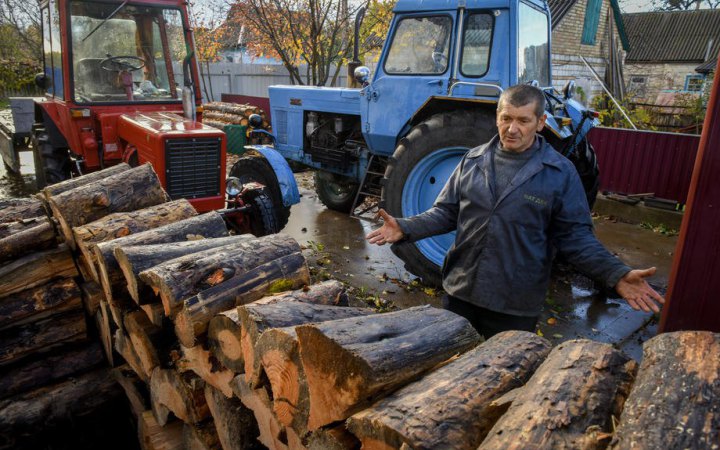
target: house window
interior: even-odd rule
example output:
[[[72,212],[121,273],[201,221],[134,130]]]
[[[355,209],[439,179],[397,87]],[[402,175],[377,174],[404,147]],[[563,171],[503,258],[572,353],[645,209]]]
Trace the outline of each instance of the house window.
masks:
[[[704,81],[704,75],[687,75],[685,81],[685,85],[684,90],[691,92],[701,92],[703,87]]]
[[[602,4],[602,0],[588,0],[585,14],[583,30],[581,41],[582,44],[589,45],[595,45],[598,26]]]
[[[633,95],[639,97],[644,97],[646,94],[647,80],[647,76],[631,76],[629,81],[628,88],[628,92]]]

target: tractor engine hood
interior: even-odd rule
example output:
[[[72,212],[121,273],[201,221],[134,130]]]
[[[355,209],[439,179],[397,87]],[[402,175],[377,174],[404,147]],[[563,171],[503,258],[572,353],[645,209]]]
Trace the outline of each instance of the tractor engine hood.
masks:
[[[300,110],[311,111],[331,112],[345,114],[360,115],[360,95],[361,89],[306,86],[269,86],[269,93],[273,120],[275,116],[275,110],[296,111]]]

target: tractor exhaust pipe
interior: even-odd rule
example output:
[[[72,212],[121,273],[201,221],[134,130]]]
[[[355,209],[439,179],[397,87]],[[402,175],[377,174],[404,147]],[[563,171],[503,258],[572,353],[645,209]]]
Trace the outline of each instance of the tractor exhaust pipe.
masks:
[[[359,41],[360,27],[364,18],[366,10],[363,6],[358,11],[355,18],[354,33],[353,60],[348,63],[347,82],[348,87],[355,88],[360,87],[354,75],[355,69],[361,66],[361,62],[359,59]]]

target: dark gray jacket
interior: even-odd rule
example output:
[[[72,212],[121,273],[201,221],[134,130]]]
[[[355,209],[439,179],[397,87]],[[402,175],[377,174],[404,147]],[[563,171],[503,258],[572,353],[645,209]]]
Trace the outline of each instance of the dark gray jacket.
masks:
[[[499,198],[493,193],[492,152],[498,142],[497,135],[488,143],[469,151],[449,179],[432,208],[421,214],[398,221],[409,242],[457,230],[455,242],[446,255],[443,266],[443,287],[449,294],[471,303],[494,311],[521,316],[536,316],[540,313],[549,281],[554,245],[575,267],[596,279],[603,280],[612,288],[630,269],[605,249],[594,236],[591,218],[583,188],[574,166],[540,137],[540,149],[520,170]]]

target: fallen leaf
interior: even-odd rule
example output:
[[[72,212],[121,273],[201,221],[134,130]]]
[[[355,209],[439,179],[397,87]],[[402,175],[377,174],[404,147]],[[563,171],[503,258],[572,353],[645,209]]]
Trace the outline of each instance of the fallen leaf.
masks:
[[[344,250],[350,250],[350,247],[346,245],[342,247]]]
[[[556,333],[551,336],[554,338],[559,339],[563,338],[563,335],[561,334]]]
[[[556,319],[551,317],[552,318],[547,319],[547,324],[552,326],[556,325],[557,321]]]

